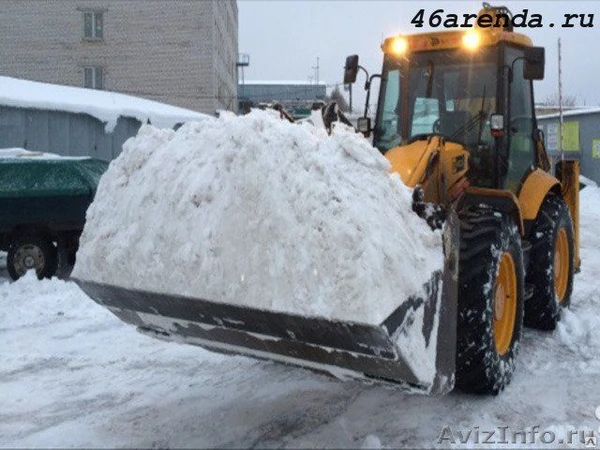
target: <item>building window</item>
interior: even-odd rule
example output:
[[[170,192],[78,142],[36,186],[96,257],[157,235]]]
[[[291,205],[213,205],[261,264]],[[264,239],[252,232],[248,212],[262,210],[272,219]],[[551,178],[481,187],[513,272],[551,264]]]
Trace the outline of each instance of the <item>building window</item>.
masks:
[[[84,70],[84,88],[96,89],[103,90],[103,77],[104,79],[103,69],[100,67],[86,67]]]
[[[89,11],[84,13],[84,37],[87,39],[103,39],[103,12],[93,12]]]

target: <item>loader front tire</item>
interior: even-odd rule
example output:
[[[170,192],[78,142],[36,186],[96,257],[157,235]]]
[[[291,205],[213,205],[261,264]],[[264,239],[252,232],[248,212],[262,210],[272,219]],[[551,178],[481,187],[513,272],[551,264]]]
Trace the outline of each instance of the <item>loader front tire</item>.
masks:
[[[530,234],[532,247],[526,282],[534,286],[533,296],[525,302],[525,326],[545,330],[554,330],[560,318],[562,310],[570,305],[574,272],[574,250],[573,227],[569,209],[561,198],[554,194],[550,194],[545,200],[541,207],[534,225]]]
[[[498,394],[511,381],[523,323],[524,277],[523,258],[519,231],[508,215],[491,210],[471,210],[461,215],[461,232],[457,332],[456,385],[462,391],[479,394]]]

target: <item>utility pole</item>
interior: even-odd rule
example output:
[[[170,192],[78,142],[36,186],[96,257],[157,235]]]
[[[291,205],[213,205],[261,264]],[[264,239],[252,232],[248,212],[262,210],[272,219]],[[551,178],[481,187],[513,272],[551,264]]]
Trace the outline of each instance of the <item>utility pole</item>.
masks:
[[[564,130],[563,109],[562,105],[563,101],[562,96],[562,67],[561,44],[561,40],[559,36],[558,41],[558,81],[559,113],[559,130],[560,134],[559,139],[559,146],[560,156],[561,160],[564,160]]]

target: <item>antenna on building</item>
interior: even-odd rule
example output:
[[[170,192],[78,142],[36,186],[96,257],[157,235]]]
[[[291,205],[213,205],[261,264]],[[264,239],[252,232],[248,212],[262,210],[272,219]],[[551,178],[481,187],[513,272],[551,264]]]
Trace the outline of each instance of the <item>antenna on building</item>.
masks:
[[[317,57],[317,62],[316,66],[313,66],[312,68],[315,72],[315,77],[316,83],[318,86],[319,82],[319,73],[320,65],[319,67],[320,59],[321,58]]]
[[[241,73],[241,77],[242,83],[241,82],[242,90],[242,97],[244,94],[244,88],[245,82],[244,71],[244,67],[245,67],[249,66],[250,62],[250,58],[249,54],[241,53],[239,53],[237,59],[236,66]],[[239,77],[239,72],[238,74],[238,79]],[[238,83],[239,85],[239,80]]]

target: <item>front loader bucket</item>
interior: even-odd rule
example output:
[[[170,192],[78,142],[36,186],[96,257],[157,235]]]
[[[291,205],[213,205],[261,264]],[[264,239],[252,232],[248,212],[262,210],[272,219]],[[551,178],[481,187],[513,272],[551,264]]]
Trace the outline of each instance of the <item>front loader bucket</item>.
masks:
[[[123,321],[137,326],[139,330],[158,338],[199,345],[210,350],[274,360],[349,377],[378,379],[387,382],[396,383],[432,394],[443,394],[452,390],[454,383],[456,332],[456,256],[458,227],[453,227],[455,235],[446,241],[446,258],[444,271],[435,272],[425,287],[426,296],[408,298],[380,325],[338,321],[264,310],[175,295],[146,292],[80,280],[75,280],[82,290],[98,303],[106,307]]]

